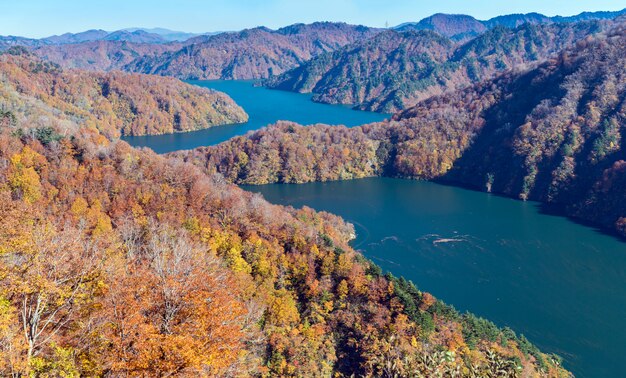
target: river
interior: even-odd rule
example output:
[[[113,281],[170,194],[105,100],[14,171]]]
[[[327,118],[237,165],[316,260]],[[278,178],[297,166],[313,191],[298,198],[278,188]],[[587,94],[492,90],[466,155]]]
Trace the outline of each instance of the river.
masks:
[[[626,244],[622,241],[589,227],[582,226],[566,218],[542,213],[540,204],[515,200],[435,183],[385,178],[372,178],[342,182],[283,185],[248,186],[244,189],[262,193],[269,202],[298,206],[305,205],[337,214],[355,225],[358,234],[353,246],[386,270],[415,282],[418,287],[433,294],[462,311],[470,311],[523,334],[544,351],[557,353],[565,358],[565,366],[580,377],[616,377],[624,375],[621,357],[626,351]],[[251,121],[241,125],[223,126],[196,132],[164,136],[124,138],[133,145],[152,147],[157,153],[215,144],[282,119],[306,124],[325,123],[352,126],[383,119],[386,115],[355,111],[346,107],[317,104],[310,101],[310,96],[255,87],[249,82],[212,81],[195,83],[226,92],[248,112]]]

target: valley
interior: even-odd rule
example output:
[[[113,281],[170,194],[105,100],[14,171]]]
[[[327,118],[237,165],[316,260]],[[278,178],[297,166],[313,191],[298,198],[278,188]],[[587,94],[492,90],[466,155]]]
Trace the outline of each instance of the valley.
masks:
[[[556,378],[621,376],[626,300],[626,149],[626,11],[575,5],[562,17],[537,4],[544,13],[519,13],[520,5],[466,5],[485,17],[434,12],[414,19],[415,7],[402,0],[383,9],[372,3],[333,4],[321,18],[312,3],[241,2],[145,6],[113,0],[108,4],[87,4],[71,9],[59,2],[22,16],[21,5],[8,4],[0,44],[0,376],[77,377],[159,376],[254,377],[477,377]]]
[[[299,208],[305,206],[339,215],[355,225],[356,239],[350,244],[386,271],[409,279],[463,311],[471,311],[494,321],[501,326],[509,326],[546,350],[564,357],[566,366],[579,376],[604,376],[614,374],[619,363],[602,351],[622,349],[621,309],[626,303],[622,288],[626,283],[621,272],[626,268],[624,240],[553,214],[539,203],[515,200],[469,190],[420,181],[380,178],[364,178],[356,180],[303,184],[243,185],[244,190],[260,193],[270,202]],[[258,117],[267,121],[280,116],[265,118],[269,108],[279,112],[283,98],[264,96],[266,89],[254,87],[248,82],[209,82],[196,83],[225,91],[246,108],[252,125]],[[315,132],[325,114],[312,111],[299,121],[312,127],[295,126],[296,136],[304,136],[305,131]],[[212,145],[239,134],[234,125],[228,136],[215,140],[210,136],[195,142]],[[248,184],[254,176],[256,181],[266,167],[256,166],[243,177]],[[308,95],[301,95],[299,108],[325,106],[308,101]],[[162,136],[141,139],[158,149]],[[365,177],[369,175],[349,175],[355,171],[345,167],[343,179]],[[338,107],[345,120],[349,120],[353,110]],[[289,153],[301,162],[314,160],[302,158],[302,151]],[[254,98],[255,107],[246,107],[245,96]],[[172,142],[168,148],[179,149],[189,145]],[[323,144],[318,142],[299,140],[301,146]],[[264,143],[256,137],[263,131],[252,133],[251,139]],[[301,182],[318,180],[314,173],[309,181],[297,176]],[[290,123],[277,127],[287,133]],[[354,149],[356,143],[348,141],[344,146]],[[323,126],[332,131],[342,126]],[[253,183],[264,184],[272,180],[264,179]],[[612,293],[607,301],[601,293]],[[362,153],[357,155],[367,160],[370,156]],[[173,154],[185,157],[185,151]],[[197,131],[195,139],[204,137]],[[236,176],[225,177],[236,182]]]

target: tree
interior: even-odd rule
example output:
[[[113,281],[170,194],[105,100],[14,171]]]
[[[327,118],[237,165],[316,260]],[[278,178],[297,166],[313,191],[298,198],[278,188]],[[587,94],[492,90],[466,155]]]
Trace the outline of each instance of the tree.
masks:
[[[211,375],[223,374],[237,364],[244,351],[246,337],[246,307],[233,290],[235,286],[228,272],[201,245],[191,242],[184,233],[168,226],[151,224],[145,232],[145,237],[138,246],[126,245],[129,250],[140,250],[139,254],[130,264],[130,268],[118,267],[125,271],[114,274],[118,277],[112,284],[104,303],[106,310],[102,315],[101,328],[109,344],[102,353],[106,368],[115,374],[143,374],[151,376],[178,374]]]
[[[72,322],[83,316],[98,293],[102,283],[100,268],[106,246],[86,238],[82,230],[70,227],[60,228],[48,222],[30,220],[17,225],[23,229],[9,238],[0,240],[3,260],[2,272],[5,277],[2,284],[2,290],[17,313],[17,317],[26,347],[23,356],[25,373],[29,370],[35,359],[45,359],[44,351],[66,331]]]

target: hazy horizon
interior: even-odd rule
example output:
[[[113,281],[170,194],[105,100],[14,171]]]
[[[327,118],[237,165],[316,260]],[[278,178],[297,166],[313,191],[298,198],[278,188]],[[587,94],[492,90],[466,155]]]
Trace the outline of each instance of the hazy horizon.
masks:
[[[548,2],[537,0],[509,3],[480,0],[469,3],[459,0],[442,0],[436,3],[424,3],[408,0],[399,0],[391,3],[380,0],[324,0],[295,2],[287,0],[213,0],[209,2],[199,0],[153,1],[142,0],[131,2],[120,0],[110,0],[106,4],[81,2],[77,0],[71,0],[58,4],[43,0],[25,0],[4,4],[4,10],[0,17],[0,35],[9,35],[33,38],[41,38],[68,33],[76,33],[94,29],[113,31],[132,28],[161,28],[190,33],[203,33],[233,31],[262,26],[274,29],[297,23],[310,23],[320,21],[341,22],[377,27],[394,26],[408,22],[416,22],[435,13],[466,14],[482,20],[506,14],[535,12],[550,16],[571,16],[582,12],[613,11],[624,9],[626,5],[607,0],[584,0],[575,2],[558,0]]]

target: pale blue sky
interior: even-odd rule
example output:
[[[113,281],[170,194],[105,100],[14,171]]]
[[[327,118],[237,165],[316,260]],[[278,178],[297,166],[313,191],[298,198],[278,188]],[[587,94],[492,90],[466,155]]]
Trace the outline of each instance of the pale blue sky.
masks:
[[[437,12],[470,14],[480,19],[485,19],[499,15],[513,13],[539,12],[549,15],[572,15],[583,11],[616,10],[626,8],[626,0],[169,0],[57,0],[0,0],[0,35],[17,35],[35,37],[94,29],[116,30],[128,27],[162,27],[191,32],[238,30],[262,25],[275,28],[299,22],[309,23],[315,21],[343,21],[354,24],[383,27],[387,21],[391,26],[410,21],[416,21]]]

